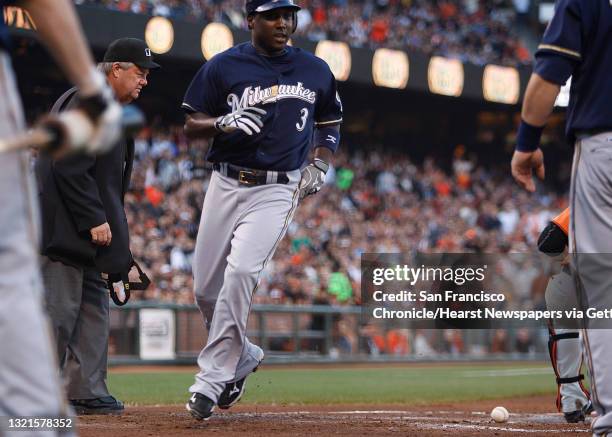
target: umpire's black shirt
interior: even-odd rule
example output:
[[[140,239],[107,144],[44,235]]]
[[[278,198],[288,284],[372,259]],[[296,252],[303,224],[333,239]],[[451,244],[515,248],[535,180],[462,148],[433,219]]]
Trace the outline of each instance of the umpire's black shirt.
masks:
[[[114,273],[127,271],[131,265],[132,257],[129,247],[129,238],[127,221],[124,208],[124,196],[129,186],[134,156],[134,143],[132,138],[122,138],[111,151],[103,155],[93,156],[83,154],[73,155],[54,161],[47,155],[41,155],[36,164],[36,173],[39,185],[43,228],[42,254],[53,260],[80,267],[94,268],[101,272]],[[91,241],[90,228],[109,222],[112,235],[111,246],[94,245]],[[73,88],[60,97],[51,111],[56,112],[71,107],[75,102],[76,89]]]

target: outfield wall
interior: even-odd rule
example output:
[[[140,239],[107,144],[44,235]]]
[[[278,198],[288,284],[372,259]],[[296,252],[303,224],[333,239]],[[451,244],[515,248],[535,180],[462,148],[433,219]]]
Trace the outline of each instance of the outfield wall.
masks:
[[[412,329],[408,321],[405,328],[362,323],[361,307],[313,305],[254,305],[248,324],[248,337],[265,349],[267,363],[370,362],[508,360],[543,360],[546,355],[547,331],[543,328],[510,328],[502,330],[482,330]],[[121,307],[111,307],[111,337],[109,343],[110,364],[193,364],[206,340],[206,331],[201,314],[195,305],[186,305],[137,302]],[[528,333],[529,345],[525,348],[525,339]]]

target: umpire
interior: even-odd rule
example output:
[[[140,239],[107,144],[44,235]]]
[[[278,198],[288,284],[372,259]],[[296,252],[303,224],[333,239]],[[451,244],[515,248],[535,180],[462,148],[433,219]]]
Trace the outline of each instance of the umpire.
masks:
[[[569,235],[570,251],[572,255],[572,273],[576,281],[581,309],[602,310],[612,308],[612,107],[612,84],[610,72],[612,65],[612,2],[608,0],[557,0],[553,18],[546,31],[536,54],[535,68],[527,88],[522,110],[522,120],[517,137],[517,146],[512,161],[512,174],[519,184],[531,192],[536,191],[532,175],[534,169],[539,178],[544,178],[543,154],[539,148],[540,136],[560,89],[571,75],[572,80],[567,118],[566,134],[570,142],[575,144],[570,200],[571,213]],[[589,369],[593,402],[598,416],[591,426],[595,435],[610,435],[612,431],[612,335],[610,319],[585,319],[583,338]]]
[[[124,208],[124,196],[128,188],[133,164],[134,148],[133,138],[122,138],[110,152],[102,156],[76,155],[53,161],[47,156],[41,156],[36,166],[41,202],[43,229],[42,268],[47,307],[54,331],[60,367],[65,379],[68,398],[78,414],[94,414],[117,413],[123,410],[123,404],[110,395],[106,383],[109,324],[109,300],[106,282],[102,280],[101,273],[121,273],[129,271],[133,261],[129,246],[128,226]],[[104,74],[118,101],[125,105],[138,98],[142,89],[146,86],[149,70],[160,67],[152,59],[151,51],[141,39],[123,38],[113,42],[109,47],[99,68]],[[51,112],[58,112],[76,105],[79,98],[77,88],[72,88],[59,98]]]

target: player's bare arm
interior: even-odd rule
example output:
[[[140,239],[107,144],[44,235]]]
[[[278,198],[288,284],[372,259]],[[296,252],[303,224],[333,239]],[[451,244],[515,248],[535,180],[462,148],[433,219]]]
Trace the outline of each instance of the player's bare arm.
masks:
[[[545,176],[545,170],[542,151],[539,147],[539,135],[544,127],[553,109],[555,101],[560,91],[560,86],[546,80],[534,72],[531,77],[527,87],[522,109],[522,131],[527,134],[517,141],[534,141],[535,150],[522,150],[518,148],[514,153],[511,163],[512,175],[519,185],[530,192],[535,192],[535,184],[533,178],[534,169],[537,177],[543,180]]]
[[[523,120],[535,126],[544,126],[553,109],[555,101],[560,91],[560,86],[544,79],[535,72],[531,77],[527,87],[521,114]]]
[[[216,118],[200,112],[189,114],[187,114],[184,126],[184,132],[188,139],[209,139],[213,137],[218,133],[215,127],[215,122]]]
[[[314,151],[314,157],[315,159],[319,159],[327,163],[327,164],[331,164],[332,163],[333,153],[329,148],[322,146],[318,147],[316,147]],[[339,126],[334,127],[339,131]]]

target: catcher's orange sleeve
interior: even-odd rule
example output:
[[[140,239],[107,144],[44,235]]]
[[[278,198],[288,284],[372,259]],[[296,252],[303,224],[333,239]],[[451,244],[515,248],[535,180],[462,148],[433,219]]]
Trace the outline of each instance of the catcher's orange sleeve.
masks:
[[[551,221],[556,224],[567,236],[568,234],[569,226],[570,214],[569,206]]]

